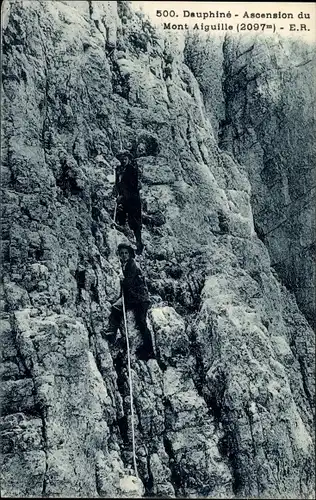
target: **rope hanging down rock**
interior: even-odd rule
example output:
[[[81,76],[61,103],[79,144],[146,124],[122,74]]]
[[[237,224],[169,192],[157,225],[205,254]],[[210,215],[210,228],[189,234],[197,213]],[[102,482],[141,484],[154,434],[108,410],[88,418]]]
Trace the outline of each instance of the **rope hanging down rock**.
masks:
[[[127,324],[124,294],[122,290],[122,301],[123,309],[124,325],[126,340],[127,349],[128,369],[129,380],[130,400],[131,421],[132,439],[132,447],[133,459],[134,471],[137,478],[138,474],[136,460],[135,432],[134,425],[134,415],[133,394],[132,377],[130,357],[130,351],[128,331]]]
[[[136,461],[136,446],[135,439],[134,416],[133,393],[131,363],[130,348],[127,321],[125,304],[124,293],[122,289],[122,302],[123,310],[124,326],[126,341],[127,348],[128,370],[129,385],[130,399],[130,410],[131,420],[132,442],[132,446],[133,464],[135,476],[138,478],[138,473]],[[116,227],[114,226],[115,232],[115,239],[116,247],[118,246],[117,231]],[[117,210],[117,200],[115,204],[114,217],[114,223],[115,224],[116,214]]]

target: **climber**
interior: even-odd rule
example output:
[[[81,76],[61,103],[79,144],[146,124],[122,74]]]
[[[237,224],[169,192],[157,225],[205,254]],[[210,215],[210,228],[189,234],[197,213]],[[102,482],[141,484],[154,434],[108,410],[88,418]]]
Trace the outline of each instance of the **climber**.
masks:
[[[118,253],[122,266],[124,277],[121,281],[121,293],[119,299],[113,304],[109,320],[108,340],[113,343],[115,342],[117,331],[122,319],[123,313],[122,293],[123,293],[125,306],[127,310],[133,310],[136,324],[143,338],[143,344],[137,349],[136,353],[139,358],[145,361],[155,357],[153,349],[151,334],[146,323],[146,317],[148,308],[150,303],[147,286],[141,271],[134,261],[135,256],[134,249],[129,245],[122,243],[118,245]]]
[[[144,246],[142,242],[141,234],[142,222],[141,206],[140,191],[141,187],[139,170],[137,165],[131,154],[126,150],[125,150],[118,153],[117,158],[120,162],[116,169],[114,193],[117,197],[117,203],[116,220],[113,222],[117,222],[119,226],[125,226],[126,222],[126,215],[128,218],[128,222],[129,226],[135,235],[137,247],[136,253],[141,254]]]

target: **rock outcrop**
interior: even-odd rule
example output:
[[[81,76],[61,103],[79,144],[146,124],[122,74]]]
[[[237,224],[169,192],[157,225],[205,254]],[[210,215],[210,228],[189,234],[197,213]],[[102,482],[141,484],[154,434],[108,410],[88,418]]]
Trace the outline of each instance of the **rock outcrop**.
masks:
[[[3,37],[3,239],[2,416],[3,496],[100,497],[144,495],[225,498],[252,496],[280,498],[306,498],[312,495],[314,481],[313,414],[313,332],[298,307],[293,294],[282,285],[271,266],[269,252],[254,230],[250,185],[246,170],[229,153],[219,149],[206,114],[197,81],[186,65],[176,42],[162,40],[144,17],[133,12],[126,2],[11,1]],[[130,404],[124,336],[115,347],[108,343],[105,336],[111,301],[118,296],[120,267],[115,251],[117,243],[127,238],[113,228],[114,200],[112,194],[115,155],[120,148],[142,142],[145,152],[140,161],[143,170],[144,240],[147,249],[138,261],[146,275],[152,299],[149,320],[158,359],[139,361],[134,353],[139,339],[132,316],[127,317],[131,341],[138,479],[132,475]]]
[[[296,296],[298,303],[311,325],[315,327],[315,219],[315,120],[314,89],[311,83],[316,73],[315,46],[298,41],[273,37],[245,38],[228,38],[224,44],[224,63],[223,88],[226,108],[221,133],[221,147],[231,151],[238,161],[246,166],[252,189],[252,204],[257,232],[268,247],[272,265],[282,281]]]

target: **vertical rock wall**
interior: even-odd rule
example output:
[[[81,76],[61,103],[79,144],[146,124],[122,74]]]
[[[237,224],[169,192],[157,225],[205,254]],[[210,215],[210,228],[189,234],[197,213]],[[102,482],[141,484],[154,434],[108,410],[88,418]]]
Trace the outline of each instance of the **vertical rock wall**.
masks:
[[[306,498],[313,489],[313,336],[292,295],[279,283],[270,266],[269,253],[253,229],[250,184],[243,168],[228,154],[219,150],[207,119],[198,84],[174,46],[158,37],[148,20],[133,13],[125,2],[49,2],[11,1],[8,23],[3,35],[3,139],[2,143],[3,217],[3,282],[2,375],[3,381],[2,422],[3,469],[2,494],[8,496],[142,496],[145,491],[155,496],[214,497],[250,496]],[[112,227],[114,200],[112,194],[115,153],[137,142],[146,144],[140,163],[143,171],[144,241],[147,249],[139,262],[147,277],[152,300],[149,318],[158,359],[142,362],[133,353],[140,340],[132,317],[128,318],[132,349],[136,449],[140,482],[127,474],[132,463],[126,350],[122,338],[116,347],[109,346],[105,335],[111,302],[119,291],[119,264],[115,251],[117,242],[127,240]]]
[[[226,106],[225,122],[222,131],[221,147],[230,150],[240,162],[246,166],[252,187],[252,202],[257,232],[268,247],[273,266],[283,282],[296,296],[300,307],[311,324],[315,326],[315,121],[314,87],[311,83],[315,77],[315,47],[293,39],[249,37],[225,40],[224,49],[223,87]]]

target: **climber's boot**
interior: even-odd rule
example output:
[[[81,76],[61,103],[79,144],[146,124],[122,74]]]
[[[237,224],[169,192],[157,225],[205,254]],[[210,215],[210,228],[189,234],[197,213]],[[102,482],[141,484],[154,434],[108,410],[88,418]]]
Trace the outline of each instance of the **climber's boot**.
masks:
[[[141,255],[144,247],[144,244],[142,243],[141,234],[141,229],[139,228],[135,228],[134,231],[136,242],[136,254]]]
[[[142,242],[138,242],[140,243],[137,243],[136,249],[136,253],[137,255],[141,255],[143,251],[144,245]]]

